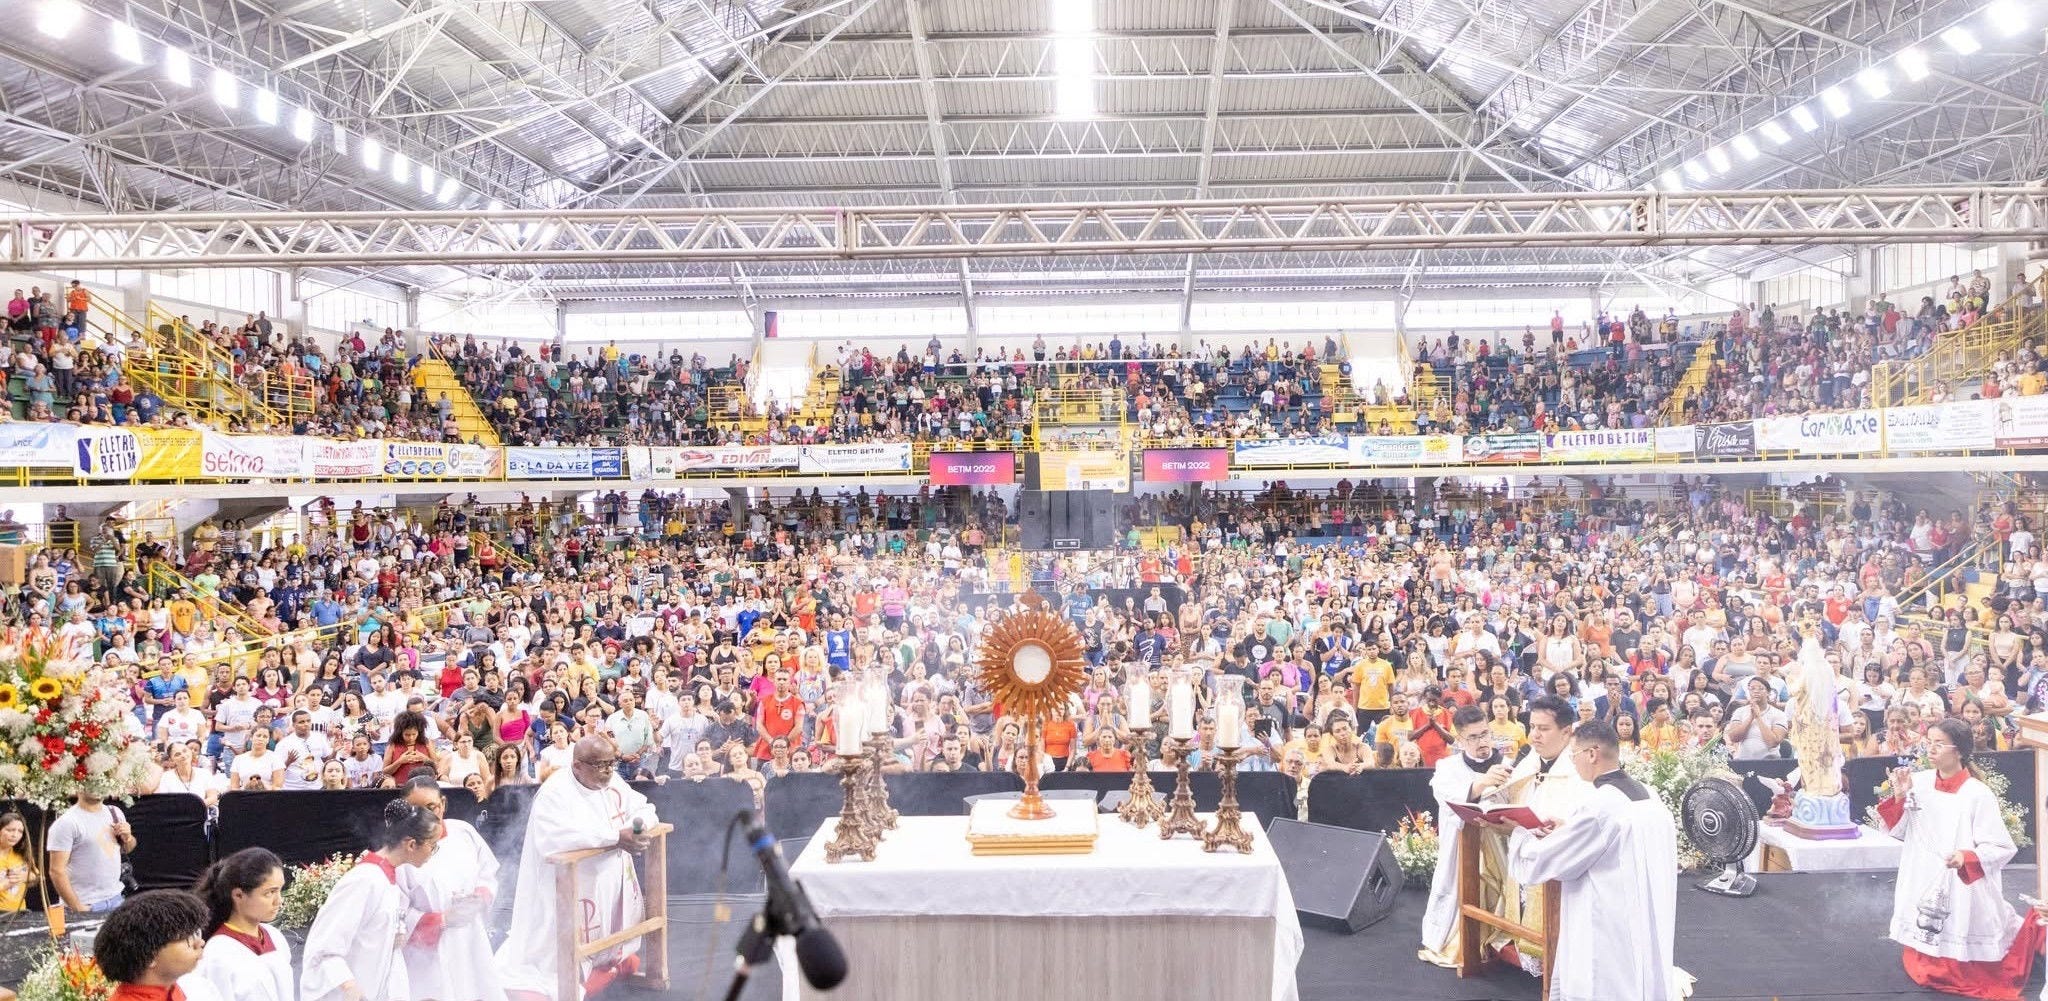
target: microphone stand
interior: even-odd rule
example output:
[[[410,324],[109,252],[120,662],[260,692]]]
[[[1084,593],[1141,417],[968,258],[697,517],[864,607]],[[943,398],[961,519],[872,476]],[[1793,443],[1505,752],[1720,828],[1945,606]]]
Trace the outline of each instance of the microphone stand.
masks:
[[[739,1001],[754,967],[770,961],[774,956],[775,946],[782,938],[793,934],[785,919],[793,910],[775,898],[781,894],[770,888],[769,898],[747,926],[737,944],[734,973],[723,1001]]]

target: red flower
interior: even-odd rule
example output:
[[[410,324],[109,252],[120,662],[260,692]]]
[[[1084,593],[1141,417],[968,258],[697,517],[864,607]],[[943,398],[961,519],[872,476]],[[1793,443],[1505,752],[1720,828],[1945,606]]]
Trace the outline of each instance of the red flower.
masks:
[[[88,770],[82,763],[75,768],[73,773],[76,780],[83,781],[88,777]]]
[[[84,732],[86,739],[94,741],[101,739],[104,731],[97,723],[84,726]]]

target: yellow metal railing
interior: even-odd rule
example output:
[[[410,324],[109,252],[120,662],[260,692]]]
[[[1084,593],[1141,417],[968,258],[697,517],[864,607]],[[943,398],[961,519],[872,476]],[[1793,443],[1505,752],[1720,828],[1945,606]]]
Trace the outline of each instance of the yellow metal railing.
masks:
[[[1890,407],[1923,401],[1934,387],[1963,381],[1981,379],[1994,363],[2031,339],[2040,339],[2045,332],[2043,312],[2022,313],[2025,290],[2021,289],[1987,312],[1984,319],[1971,326],[1939,333],[1926,351],[1913,359],[1881,361],[1872,367],[1870,384],[1873,403]],[[2039,291],[2048,295],[2048,272],[2035,281]]]
[[[1717,352],[1717,340],[1709,337],[1701,340],[1687,369],[1676,383],[1671,396],[1667,399],[1663,414],[1663,422],[1671,426],[1686,423],[1685,413],[1688,403],[1704,389],[1706,381],[1712,371]]]
[[[183,320],[152,302],[147,309],[143,340],[152,356],[143,377],[167,382],[182,399],[184,407],[216,423],[237,418],[255,427],[283,427],[294,417],[310,416],[316,408],[311,377],[302,373],[268,372],[247,384],[237,375],[236,362],[231,354]]]
[[[1962,589],[1960,578],[1963,571],[1985,569],[1982,562],[1988,557],[1995,566],[2002,544],[1996,537],[1988,534],[1963,547],[1954,555],[1929,570],[1920,581],[1901,589],[1897,597],[1897,606],[1902,609],[1926,607],[1939,608],[1949,593]]]
[[[430,346],[430,357],[419,360],[411,376],[417,390],[426,396],[427,404],[438,407],[440,397],[445,395],[451,403],[451,413],[455,417],[460,438],[466,442],[487,445],[498,445],[501,441],[488,416],[437,346]]]
[[[162,594],[185,589],[204,604],[205,610],[210,616],[226,619],[246,637],[261,637],[272,635],[272,631],[244,609],[230,601],[217,590],[211,595],[205,594],[193,579],[165,563],[152,563],[145,584],[152,594]]]

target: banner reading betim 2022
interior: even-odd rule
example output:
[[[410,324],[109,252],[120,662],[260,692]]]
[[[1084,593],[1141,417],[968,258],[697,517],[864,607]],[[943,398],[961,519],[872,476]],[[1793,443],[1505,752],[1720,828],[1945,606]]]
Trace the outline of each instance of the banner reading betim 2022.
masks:
[[[1148,482],[1215,482],[1229,479],[1231,451],[1225,448],[1175,448],[1171,449],[1148,449],[1143,454],[1143,481]]]
[[[930,483],[935,486],[1010,484],[1016,480],[1016,452],[933,452],[929,457],[928,468]]]

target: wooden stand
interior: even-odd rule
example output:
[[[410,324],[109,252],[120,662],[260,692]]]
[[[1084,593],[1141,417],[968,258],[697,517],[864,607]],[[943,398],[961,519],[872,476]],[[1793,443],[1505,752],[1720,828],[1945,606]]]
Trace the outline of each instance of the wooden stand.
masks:
[[[1025,759],[1022,776],[1026,785],[1018,803],[1009,809],[1008,816],[1016,819],[1033,820],[1051,819],[1055,814],[1042,797],[1039,786],[1040,722],[1036,715],[1026,718]]]
[[[1552,973],[1555,969],[1558,931],[1560,922],[1561,884],[1556,880],[1543,884],[1543,926],[1540,931],[1501,917],[1480,904],[1480,855],[1482,831],[1466,825],[1457,838],[1459,902],[1458,918],[1459,958],[1458,974],[1461,978],[1476,975],[1482,963],[1482,930],[1492,927],[1520,941],[1540,944],[1543,951],[1540,997],[1549,998]]]
[[[1215,757],[1220,787],[1220,794],[1215,827],[1202,832],[1203,850],[1214,853],[1225,847],[1230,847],[1240,854],[1250,854],[1252,847],[1252,836],[1240,826],[1241,814],[1235,791],[1237,764],[1247,756],[1247,752],[1241,749],[1218,750]]]
[[[587,958],[643,936],[641,971],[629,979],[645,990],[668,990],[666,836],[674,830],[671,824],[658,823],[643,832],[650,842],[642,857],[641,877],[647,916],[638,923],[593,942],[581,942],[581,916],[576,912],[580,894],[576,873],[577,863],[623,849],[611,847],[563,852],[550,855],[547,860],[556,867],[557,977],[556,1001],[577,1001],[581,996],[582,980],[581,963]]]
[[[1176,787],[1168,805],[1168,812],[1158,823],[1162,841],[1183,833],[1200,836],[1205,832],[1204,826],[1196,816],[1190,783],[1189,752],[1195,742],[1185,738],[1168,738],[1174,753],[1177,776]]]
[[[2037,807],[2033,810],[2035,827],[2034,840],[2038,851],[2048,851],[2048,813],[2040,808],[2040,776],[2048,773],[2048,712],[2013,717],[2018,725],[2018,745],[2034,751],[2036,783],[2035,789],[2024,792],[2015,791],[2015,795],[2032,795]],[[2048,866],[2037,862],[2035,867],[2037,876],[2036,900],[2048,900]]]
[[[1125,802],[1116,811],[1119,818],[1135,827],[1143,827],[1157,820],[1165,813],[1165,809],[1158,801],[1149,777],[1147,754],[1149,728],[1138,728],[1131,731],[1129,741],[1132,756],[1133,774]]]

